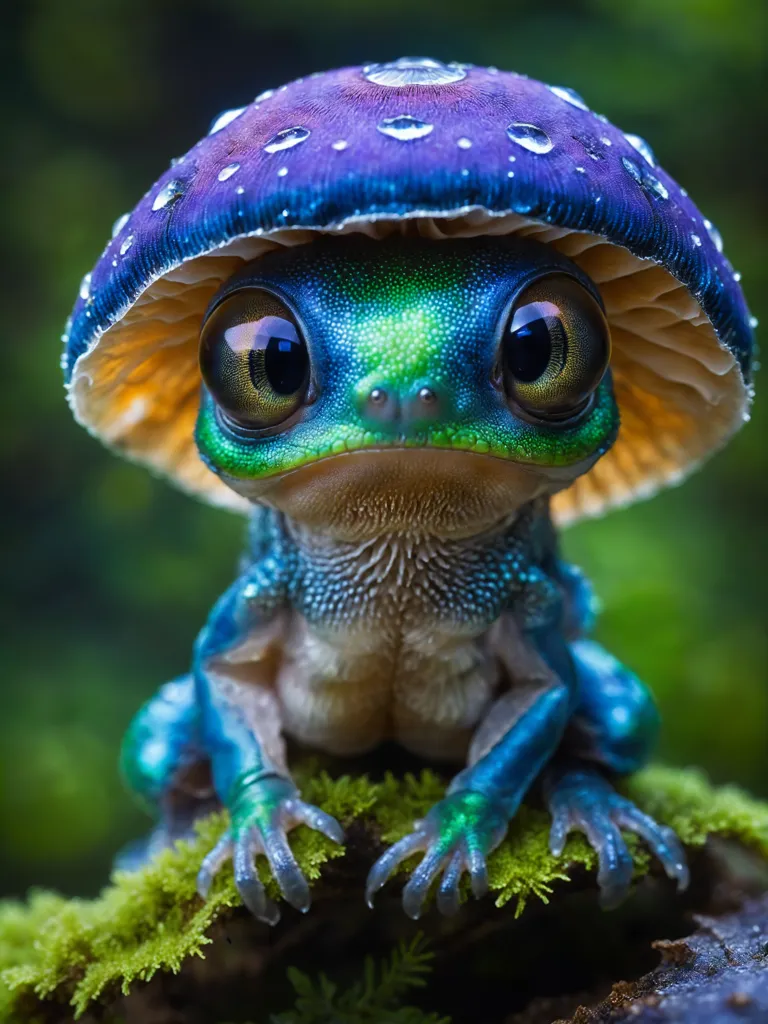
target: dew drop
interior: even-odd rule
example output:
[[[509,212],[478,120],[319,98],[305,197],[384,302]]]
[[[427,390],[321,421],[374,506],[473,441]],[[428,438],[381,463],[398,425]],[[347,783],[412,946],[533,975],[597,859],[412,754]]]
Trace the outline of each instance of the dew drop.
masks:
[[[553,144],[549,136],[546,132],[532,124],[519,122],[514,122],[507,126],[506,132],[511,141],[516,143],[528,151],[538,154],[545,154],[552,150]]]
[[[274,95],[274,89],[267,89],[262,92],[256,96],[254,102],[256,103],[260,103],[270,98]]]
[[[157,194],[152,205],[152,210],[157,211],[178,201],[184,193],[185,187],[183,183],[175,179],[166,183]]]
[[[241,195],[245,193],[245,188],[241,185],[236,187],[235,191],[237,195]]]
[[[301,126],[294,126],[280,131],[267,142],[264,147],[264,151],[268,153],[273,153],[292,148],[297,145],[305,141],[311,134],[309,129]]]
[[[90,289],[92,274],[89,272],[84,275],[79,286],[79,296],[83,301],[87,301],[90,296]]]
[[[348,148],[349,144],[347,140],[343,139],[340,139],[332,143],[332,147],[335,151],[340,152]]]
[[[690,237],[695,247],[701,247],[702,243],[701,237],[695,233],[691,233]]]
[[[567,87],[553,86],[549,86],[550,91],[561,99],[577,108],[585,111],[589,109],[583,98],[574,90]]]
[[[240,107],[227,110],[221,113],[214,119],[209,128],[208,135],[214,134],[226,127],[243,113],[248,108],[244,107]]]
[[[220,182],[224,182],[233,176],[240,168],[240,163],[234,162],[221,169],[218,174],[217,177]]]
[[[718,252],[723,253],[723,239],[718,229],[714,226],[710,220],[705,218],[703,221],[704,226],[706,229],[710,238],[714,244]]]
[[[377,125],[377,129],[380,133],[401,141],[411,141],[425,137],[433,131],[434,125],[420,120],[410,115],[401,115],[390,118],[385,118]]]
[[[759,321],[757,317],[752,314],[749,318],[749,325],[752,330],[756,329],[759,325]]]
[[[734,271],[732,277],[735,282],[740,282],[742,278],[742,274],[738,271]]]
[[[119,217],[114,223],[112,227],[111,237],[114,238],[121,232],[126,225],[130,217],[131,216],[127,213]]]
[[[280,168],[279,168],[277,172],[277,176],[280,177],[285,177],[288,173],[288,168],[284,166]]]
[[[628,133],[625,133],[625,138],[629,143],[646,161],[651,167],[655,167],[656,162],[654,153],[649,144],[640,136]]]
[[[370,64],[364,67],[362,73],[364,78],[371,83],[392,88],[399,88],[416,85],[442,86],[459,82],[466,78],[466,69],[455,63],[447,64],[431,58],[421,57],[403,57],[391,62]]]
[[[469,138],[462,136],[457,141],[457,146],[461,149],[466,150],[472,148],[472,142]]]
[[[612,144],[612,140],[607,136],[604,135],[600,137],[600,141],[606,146],[611,146]]]
[[[120,246],[119,251],[120,255],[123,256],[129,251],[132,246],[134,242],[134,235],[130,234],[124,240]]]
[[[669,198],[669,193],[666,187],[660,180],[644,167],[641,168],[635,161],[627,157],[622,157],[621,162],[625,169],[636,182],[649,194],[656,198],[665,200]]]

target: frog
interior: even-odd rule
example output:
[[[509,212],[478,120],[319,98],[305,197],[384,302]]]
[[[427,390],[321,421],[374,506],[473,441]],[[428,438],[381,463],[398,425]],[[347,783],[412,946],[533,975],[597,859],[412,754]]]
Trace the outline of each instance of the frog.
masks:
[[[311,74],[216,116],[206,136],[166,170],[130,213],[119,218],[101,257],[84,279],[64,335],[66,392],[76,419],[119,454],[143,464],[204,501],[247,518],[247,540],[237,573],[198,631],[184,674],[162,685],[130,722],[121,750],[122,776],[158,824],[118,856],[117,867],[134,870],[190,832],[200,817],[223,807],[227,822],[220,840],[202,857],[196,886],[203,899],[229,862],[242,903],[261,921],[275,925],[281,911],[258,875],[263,858],[285,904],[306,913],[312,894],[290,843],[300,825],[343,845],[342,823],[304,799],[292,773],[290,746],[345,762],[398,747],[448,778],[444,795],[371,865],[363,894],[370,906],[395,873],[412,866],[400,894],[404,912],[415,920],[434,902],[443,915],[456,914],[467,890],[480,899],[489,888],[488,862],[527,801],[541,801],[550,816],[549,849],[559,858],[571,833],[582,832],[596,854],[599,895],[607,909],[618,905],[632,888],[632,844],[642,842],[679,891],[690,882],[684,849],[669,825],[652,819],[623,794],[620,780],[649,762],[660,729],[651,689],[594,638],[597,602],[587,578],[563,554],[560,529],[676,485],[744,425],[752,398],[753,320],[717,228],[661,166],[648,142],[609,123],[575,91],[496,68],[424,58],[402,58]]]
[[[285,901],[305,912],[312,896],[286,837],[300,823],[342,844],[340,823],[302,798],[287,765],[284,738],[341,757],[363,754],[389,739],[430,762],[463,763],[441,800],[372,866],[365,890],[369,902],[403,860],[418,852],[423,857],[402,891],[405,913],[418,919],[433,882],[440,911],[455,913],[465,872],[477,898],[488,888],[487,860],[535,783],[541,785],[552,816],[550,850],[559,856],[570,830],[582,830],[597,852],[602,901],[612,907],[627,894],[634,863],[621,829],[640,835],[680,888],[689,881],[684,852],[672,829],[658,824],[614,788],[611,776],[636,770],[648,759],[659,719],[651,692],[591,638],[593,596],[584,576],[561,557],[549,499],[605,454],[617,434],[618,414],[610,377],[610,334],[595,285],[574,263],[533,240],[330,239],[265,255],[237,271],[214,295],[200,330],[200,360],[204,384],[196,430],[197,449],[209,469],[253,504],[249,543],[236,580],[216,604],[195,643],[191,673],[163,687],[138,715],[123,746],[124,773],[137,793],[163,810],[160,835],[176,835],[174,794],[206,759],[215,792],[231,823],[201,865],[197,887],[205,896],[223,862],[232,859],[237,890],[257,918],[273,923],[279,915],[256,872],[256,856],[264,854]]]

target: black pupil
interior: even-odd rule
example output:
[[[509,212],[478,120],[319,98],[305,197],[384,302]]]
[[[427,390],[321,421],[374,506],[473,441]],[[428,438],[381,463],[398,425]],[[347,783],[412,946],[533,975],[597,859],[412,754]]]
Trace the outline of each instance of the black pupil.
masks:
[[[525,383],[533,383],[543,375],[549,364],[552,353],[552,341],[550,327],[547,319],[540,316],[532,319],[509,333],[505,339],[504,354],[508,369],[514,378]]]
[[[297,392],[305,383],[309,361],[307,349],[293,324],[283,320],[273,327],[263,349],[264,372],[270,385],[277,394],[288,396]]]

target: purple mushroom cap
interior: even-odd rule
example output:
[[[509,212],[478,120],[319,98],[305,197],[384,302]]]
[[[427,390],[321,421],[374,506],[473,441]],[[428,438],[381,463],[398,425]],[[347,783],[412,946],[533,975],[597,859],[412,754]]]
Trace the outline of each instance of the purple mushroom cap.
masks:
[[[495,69],[410,58],[317,74],[258,96],[249,106],[220,115],[205,138],[172,165],[128,216],[119,219],[113,236],[91,274],[84,278],[66,337],[65,370],[71,403],[78,419],[113,446],[174,478],[180,485],[212,501],[234,507],[240,503],[198,460],[191,434],[200,382],[196,353],[199,322],[212,293],[244,262],[278,245],[307,244],[319,233],[361,231],[380,238],[415,220],[419,231],[432,237],[513,233],[531,235],[562,250],[592,276],[603,294],[614,343],[614,377],[623,424],[615,448],[556,501],[561,519],[601,512],[679,479],[736,431],[746,415],[753,344],[751,320],[734,270],[723,254],[721,236],[678,185],[658,166],[648,145],[592,112],[575,92]]]

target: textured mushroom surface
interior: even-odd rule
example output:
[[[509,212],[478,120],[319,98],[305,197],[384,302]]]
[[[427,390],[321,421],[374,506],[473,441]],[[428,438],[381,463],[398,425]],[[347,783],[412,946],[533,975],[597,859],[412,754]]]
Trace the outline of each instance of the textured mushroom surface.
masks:
[[[207,135],[158,180],[129,216],[121,218],[95,269],[84,280],[66,337],[65,370],[75,415],[103,439],[211,501],[237,507],[240,502],[199,461],[191,439],[200,383],[196,357],[199,322],[214,291],[244,262],[277,245],[307,244],[319,232],[362,231],[379,238],[396,231],[438,236],[522,233],[552,244],[580,265],[600,286],[614,337],[614,378],[624,425],[614,450],[555,501],[561,520],[599,512],[676,481],[735,432],[746,414],[752,343],[751,320],[735,273],[723,253],[720,234],[657,163],[647,143],[610,125],[569,88],[552,87],[513,73],[421,59],[329,71],[262,94],[249,106],[220,115]]]

